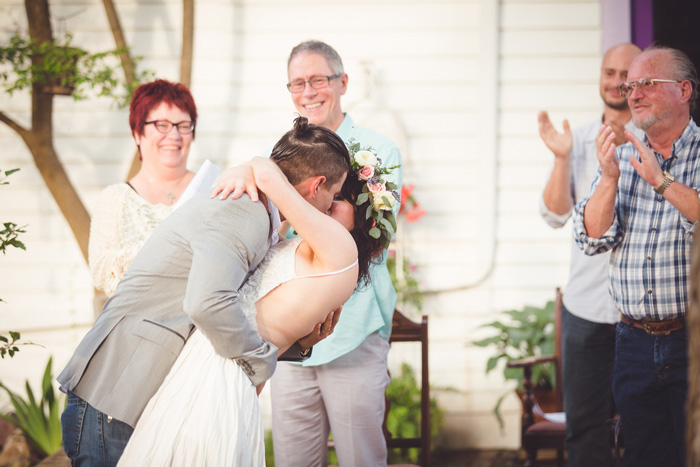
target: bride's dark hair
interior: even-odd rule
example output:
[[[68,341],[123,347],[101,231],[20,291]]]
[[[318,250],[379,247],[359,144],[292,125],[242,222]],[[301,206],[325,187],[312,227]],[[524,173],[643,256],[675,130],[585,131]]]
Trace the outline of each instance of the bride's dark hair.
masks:
[[[371,237],[368,232],[373,226],[374,218],[365,219],[367,205],[358,206],[354,203],[362,192],[366,182],[358,180],[357,174],[352,168],[347,147],[340,137],[334,132],[323,127],[309,123],[307,118],[299,116],[294,121],[294,127],[283,136],[274,147],[270,157],[279,167],[293,185],[313,176],[322,175],[326,177],[326,184],[332,185],[338,182],[344,174],[348,173],[342,188],[342,196],[353,205],[354,226],[350,233],[357,245],[359,273],[358,278],[358,287],[366,286],[370,283],[369,269],[372,262],[379,262],[381,254],[387,241],[385,232],[377,239]]]
[[[372,217],[366,218],[367,204],[362,204],[358,206],[356,203],[358,197],[363,191],[366,181],[359,180],[355,171],[351,169],[342,187],[341,191],[343,198],[353,205],[354,223],[350,233],[356,244],[358,252],[358,264],[359,268],[358,281],[358,289],[367,286],[370,282],[369,267],[374,263],[379,264],[381,261],[381,254],[388,239],[386,238],[387,232],[382,230],[379,238],[374,238],[369,235],[369,231],[374,225],[374,220]]]
[[[321,126],[310,124],[307,118],[299,115],[294,121],[293,128],[282,136],[273,149],[270,157],[280,168],[291,184],[295,185],[311,177],[321,175],[326,177],[325,185],[331,186],[340,181],[343,175],[352,171],[347,147],[339,136],[332,131]]]

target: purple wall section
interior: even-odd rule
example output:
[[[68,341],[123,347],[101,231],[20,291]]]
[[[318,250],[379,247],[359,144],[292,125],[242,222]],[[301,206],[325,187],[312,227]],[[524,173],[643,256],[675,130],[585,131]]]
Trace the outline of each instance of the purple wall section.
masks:
[[[631,32],[632,28],[631,9],[631,0],[600,0],[600,6],[602,31],[601,50],[603,54],[612,47],[618,44],[632,42],[632,36]]]
[[[637,45],[643,49],[648,46],[654,41],[653,6],[653,0],[632,0],[631,8],[632,18],[632,41]]]

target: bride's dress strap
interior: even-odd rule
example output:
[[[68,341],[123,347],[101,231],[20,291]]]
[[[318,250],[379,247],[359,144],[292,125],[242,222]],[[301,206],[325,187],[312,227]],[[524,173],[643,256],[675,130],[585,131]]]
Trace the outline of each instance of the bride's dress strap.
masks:
[[[359,263],[357,259],[353,262],[353,263],[346,267],[339,270],[334,271],[325,273],[314,274],[304,275],[297,275],[296,278],[307,278],[320,277],[334,275],[342,273],[349,270]]]

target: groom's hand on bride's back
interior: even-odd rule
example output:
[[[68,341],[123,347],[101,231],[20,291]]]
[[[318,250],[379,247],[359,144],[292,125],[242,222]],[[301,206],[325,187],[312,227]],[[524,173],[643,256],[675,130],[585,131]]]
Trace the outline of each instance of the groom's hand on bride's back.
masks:
[[[341,305],[338,309],[331,311],[323,322],[316,325],[311,333],[298,340],[299,345],[302,350],[309,349],[322,340],[331,335],[340,317],[342,307]]]

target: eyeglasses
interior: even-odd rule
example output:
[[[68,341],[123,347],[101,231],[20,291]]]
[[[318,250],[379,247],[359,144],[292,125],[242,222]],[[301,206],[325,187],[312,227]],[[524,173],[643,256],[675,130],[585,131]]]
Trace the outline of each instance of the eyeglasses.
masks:
[[[656,83],[681,83],[682,81],[675,80],[661,79],[644,78],[640,78],[639,80],[626,82],[619,86],[619,91],[622,97],[626,98],[633,92],[635,88],[639,85],[641,90],[646,91],[651,90]]]
[[[330,83],[330,81],[337,78],[341,76],[341,74],[334,74],[336,75],[324,76],[316,76],[312,77],[308,80],[296,80],[287,84],[288,90],[292,93],[296,93],[303,92],[307,82],[314,89],[321,89],[327,87]]]
[[[174,123],[167,120],[156,120],[154,121],[145,122],[143,125],[154,124],[156,130],[161,133],[166,134],[170,132],[173,127],[175,127],[180,135],[185,135],[189,134],[193,132],[195,128],[195,122],[191,121],[185,121],[177,123]]]

